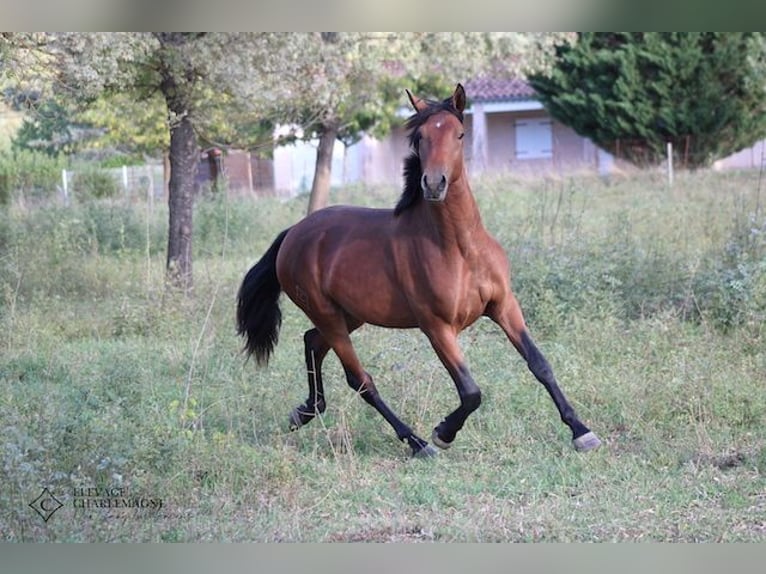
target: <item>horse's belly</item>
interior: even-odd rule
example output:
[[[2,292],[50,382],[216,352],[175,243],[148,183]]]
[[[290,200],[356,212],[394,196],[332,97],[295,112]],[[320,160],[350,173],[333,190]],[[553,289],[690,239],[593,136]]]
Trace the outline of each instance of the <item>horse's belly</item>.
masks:
[[[363,322],[385,327],[408,328],[417,326],[417,321],[410,307],[405,293],[386,269],[380,263],[373,265],[357,262],[339,277],[333,277],[328,286],[327,295],[348,314]]]

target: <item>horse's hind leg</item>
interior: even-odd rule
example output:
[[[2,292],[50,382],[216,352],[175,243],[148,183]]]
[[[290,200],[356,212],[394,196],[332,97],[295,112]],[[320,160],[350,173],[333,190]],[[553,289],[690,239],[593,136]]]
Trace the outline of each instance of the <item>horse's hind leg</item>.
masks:
[[[321,369],[323,361],[330,348],[318,330],[314,328],[307,331],[304,335],[305,359],[308,381],[309,393],[306,402],[294,409],[290,415],[290,429],[295,430],[312,420],[315,416],[324,412],[326,407]]]
[[[601,443],[600,439],[583,424],[559,387],[549,363],[533,341],[526,327],[520,307],[515,297],[511,294],[507,298],[502,308],[493,308],[489,314],[490,318],[501,326],[513,345],[526,361],[529,369],[539,382],[543,384],[559,412],[561,419],[572,431],[574,447],[580,451],[587,451],[598,447]]]
[[[289,417],[291,430],[295,430],[308,423],[319,414],[323,413],[326,408],[322,375],[322,365],[325,357],[331,348],[317,328],[312,328],[304,333],[304,351],[309,393],[306,402],[293,409]],[[346,320],[346,326],[349,333],[362,325],[357,321]]]
[[[413,456],[420,457],[433,456],[436,452],[427,442],[415,434],[412,429],[401,421],[382,399],[370,375],[363,368],[354,349],[347,329],[335,329],[327,328],[321,332],[340,360],[345,372],[349,386],[358,393],[365,402],[376,409],[393,428],[399,440],[407,442],[411,449]]]

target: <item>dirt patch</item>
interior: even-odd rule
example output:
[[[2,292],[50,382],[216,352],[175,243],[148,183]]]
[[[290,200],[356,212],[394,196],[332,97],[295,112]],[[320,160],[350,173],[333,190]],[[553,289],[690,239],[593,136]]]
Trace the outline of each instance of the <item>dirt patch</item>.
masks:
[[[733,452],[735,453],[717,454],[699,454],[691,459],[697,466],[712,466],[722,470],[731,470],[746,465],[749,461],[751,457],[747,453],[741,452]]]

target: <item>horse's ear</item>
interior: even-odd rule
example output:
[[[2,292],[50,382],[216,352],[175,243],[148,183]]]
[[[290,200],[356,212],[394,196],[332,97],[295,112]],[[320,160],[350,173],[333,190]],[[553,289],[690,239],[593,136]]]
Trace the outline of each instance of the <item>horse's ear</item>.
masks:
[[[423,99],[415,97],[409,90],[405,88],[408,97],[411,104],[416,111],[419,112],[423,111],[427,107],[427,103]]]
[[[465,91],[462,84],[458,83],[456,87],[455,91],[452,96],[452,102],[456,110],[461,113],[464,111],[466,104],[466,96]]]

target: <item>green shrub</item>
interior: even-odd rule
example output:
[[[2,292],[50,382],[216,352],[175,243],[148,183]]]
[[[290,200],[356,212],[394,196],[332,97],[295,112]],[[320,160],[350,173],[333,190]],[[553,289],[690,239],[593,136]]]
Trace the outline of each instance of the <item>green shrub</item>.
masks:
[[[24,210],[0,210],[0,248],[4,256],[0,258],[0,301],[6,291],[7,297],[36,298],[40,296],[92,296],[103,293],[117,285],[136,284],[136,274],[145,273],[145,264],[137,268],[126,263],[132,260],[146,261],[148,256],[153,257],[165,252],[167,231],[165,215],[161,210],[154,216],[128,205],[124,205],[107,200],[93,200],[86,203],[73,203],[67,206],[55,205]]]
[[[122,205],[104,201],[92,201],[82,206],[81,215],[85,224],[85,230],[91,241],[98,245],[101,253],[121,251],[130,251],[155,254],[165,250],[166,234],[164,221],[149,221],[147,226],[146,216],[138,210],[128,205]]]
[[[137,155],[130,155],[118,153],[101,159],[99,163],[101,167],[106,169],[111,168],[120,168],[124,166],[137,166],[145,164],[145,159]]]
[[[54,195],[61,184],[62,170],[66,167],[65,159],[61,157],[52,157],[44,153],[25,150],[16,150],[11,152],[7,151],[0,152],[0,204],[7,204],[13,200],[22,201],[48,199]]]
[[[120,191],[120,184],[109,171],[90,165],[81,168],[75,173],[72,179],[71,186],[74,196],[81,200],[108,198],[118,195]]]
[[[752,217],[747,219],[735,222],[730,238],[721,252],[712,256],[706,269],[695,278],[693,288],[701,317],[724,331],[750,324],[762,324],[766,319],[766,219],[759,221]]]

